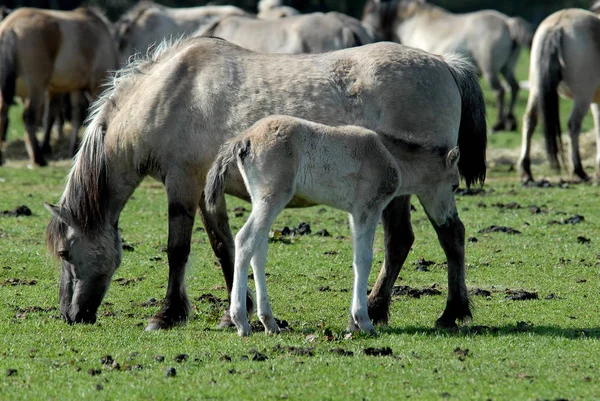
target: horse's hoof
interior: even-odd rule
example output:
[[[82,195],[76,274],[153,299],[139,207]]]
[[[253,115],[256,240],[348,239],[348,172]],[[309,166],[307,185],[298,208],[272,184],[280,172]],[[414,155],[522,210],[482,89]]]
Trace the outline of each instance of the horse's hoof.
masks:
[[[163,319],[155,317],[151,317],[153,318],[150,318],[148,324],[145,329],[145,331],[149,331],[164,330],[169,329],[171,326]]]
[[[226,329],[230,328],[235,327],[235,325],[232,321],[229,312],[226,310],[223,315],[218,326],[218,329]]]
[[[244,324],[242,324],[238,327],[237,332],[240,337],[245,337],[250,335],[252,330],[248,322]]]
[[[458,326],[454,320],[450,321],[446,319],[442,318],[439,318],[435,323],[435,328],[454,331],[458,329]]]
[[[499,121],[492,126],[492,130],[493,132],[504,131],[505,129],[505,124],[503,121]]]

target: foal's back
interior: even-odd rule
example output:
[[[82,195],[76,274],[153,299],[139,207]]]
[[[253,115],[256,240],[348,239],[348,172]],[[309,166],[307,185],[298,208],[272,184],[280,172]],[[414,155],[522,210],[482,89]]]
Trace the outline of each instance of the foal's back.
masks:
[[[241,158],[242,167],[253,199],[264,198],[276,191],[285,195],[286,202],[293,197],[312,203],[328,205],[348,212],[352,212],[369,204],[379,203],[397,192],[400,185],[400,172],[395,160],[382,143],[375,132],[361,127],[353,126],[333,127],[287,116],[272,116],[261,120],[248,130],[241,140],[249,141],[251,158],[248,163]]]

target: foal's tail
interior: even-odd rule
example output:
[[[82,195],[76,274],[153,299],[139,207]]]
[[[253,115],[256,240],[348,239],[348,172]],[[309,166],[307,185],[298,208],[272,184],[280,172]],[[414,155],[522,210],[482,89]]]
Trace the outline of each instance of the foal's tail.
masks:
[[[16,65],[16,36],[12,29],[4,32],[0,38],[0,89],[3,103],[7,104],[11,104],[15,95],[17,74]]]
[[[538,55],[539,64],[532,67],[537,69],[538,75],[536,81],[536,88],[531,88],[532,91],[537,91],[539,108],[542,115],[546,145],[546,150],[549,160],[551,166],[556,169],[560,168],[560,164],[558,154],[562,153],[561,128],[559,114],[559,99],[557,89],[559,84],[562,79],[562,73],[560,61],[561,57],[562,28],[547,31],[540,41],[536,41],[536,48],[532,49],[532,61],[534,57],[533,51]]]
[[[527,21],[520,17],[512,17],[507,20],[507,23],[510,35],[513,42],[522,47],[531,47],[533,36],[533,29],[531,25]]]
[[[468,188],[474,183],[484,184],[486,176],[486,160],[487,132],[485,110],[485,104],[482,91],[478,81],[477,72],[475,66],[463,58],[457,55],[444,55],[443,57],[460,91],[462,103],[461,119],[459,129],[458,144],[461,156],[458,165],[459,171],[465,181]]]
[[[217,203],[224,195],[226,175],[229,168],[232,164],[236,163],[238,159],[242,160],[249,154],[251,147],[251,143],[249,139],[241,138],[233,138],[224,144],[221,148],[207,175],[204,193],[206,206],[209,211],[215,211]]]

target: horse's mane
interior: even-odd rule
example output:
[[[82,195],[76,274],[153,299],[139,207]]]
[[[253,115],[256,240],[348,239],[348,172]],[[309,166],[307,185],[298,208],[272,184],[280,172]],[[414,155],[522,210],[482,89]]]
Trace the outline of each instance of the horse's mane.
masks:
[[[110,188],[108,180],[109,167],[105,151],[104,137],[108,128],[110,112],[118,109],[119,96],[135,82],[135,78],[144,74],[165,55],[176,51],[187,44],[187,40],[178,40],[164,40],[151,53],[144,56],[138,54],[123,68],[113,73],[112,78],[104,85],[106,89],[90,108],[90,114],[86,121],[88,125],[83,135],[81,146],[74,159],[73,165],[68,175],[65,190],[60,200],[61,218],[54,216],[48,226],[46,234],[47,245],[51,253],[56,254],[56,248],[60,239],[64,237],[67,227],[63,218],[67,216],[69,224],[73,225],[87,235],[94,233],[107,222],[107,207],[110,196]]]

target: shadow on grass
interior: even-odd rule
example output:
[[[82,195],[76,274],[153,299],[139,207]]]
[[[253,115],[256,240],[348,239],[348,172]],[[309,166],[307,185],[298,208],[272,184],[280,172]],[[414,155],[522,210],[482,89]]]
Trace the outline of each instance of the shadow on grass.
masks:
[[[551,326],[545,325],[537,326],[530,322],[518,322],[512,325],[492,326],[484,326],[478,325],[468,326],[464,326],[454,330],[437,329],[432,327],[419,327],[415,326],[401,327],[391,327],[379,328],[378,332],[382,334],[407,334],[412,335],[417,334],[435,336],[461,337],[468,336],[492,336],[496,337],[523,334],[532,334],[538,336],[557,337],[573,339],[584,339],[589,338],[596,339],[600,339],[600,327],[586,328],[565,328],[557,326]]]

